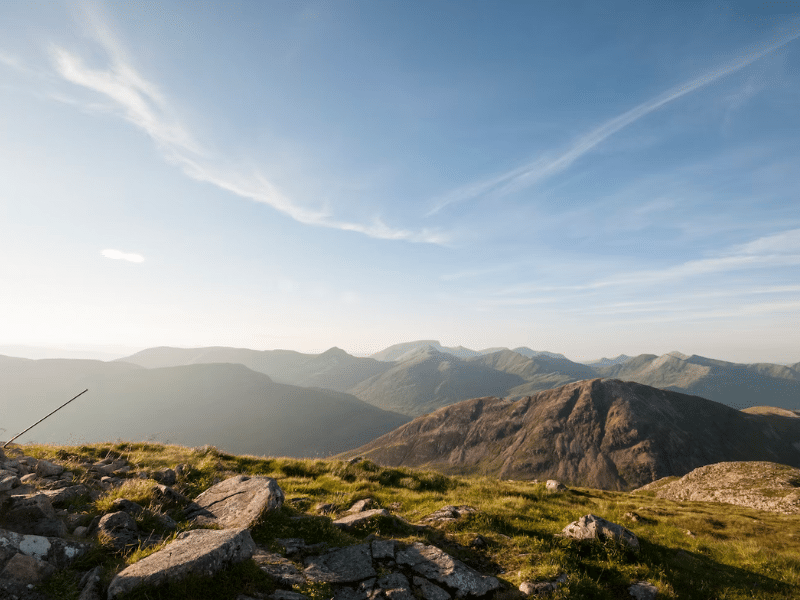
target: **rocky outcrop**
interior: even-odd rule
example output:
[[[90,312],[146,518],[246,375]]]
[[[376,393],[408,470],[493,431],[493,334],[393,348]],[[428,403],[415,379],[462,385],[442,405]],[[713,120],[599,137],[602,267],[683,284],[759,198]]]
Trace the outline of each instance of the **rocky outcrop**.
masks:
[[[670,478],[657,481],[642,487],[635,491],[653,491],[658,497],[679,501],[698,501],[727,503],[761,510],[786,514],[800,514],[800,469],[771,462],[722,462],[698,468],[678,479]]]
[[[419,575],[427,579],[444,585],[452,590],[459,599],[469,596],[481,597],[500,588],[502,584],[494,577],[482,575],[473,569],[434,546],[415,543],[412,546],[397,552],[396,559],[398,565],[408,565]]]
[[[171,543],[163,549],[126,568],[115,577],[110,584],[107,597],[111,600],[140,586],[154,586],[164,583],[168,580],[178,580],[190,574],[210,576],[216,573],[228,565],[248,559],[254,554],[255,546],[249,531],[243,528],[222,530],[194,530],[182,533]]]
[[[236,527],[245,528],[250,527],[255,523],[265,510],[277,510],[283,505],[284,495],[274,479],[266,477],[250,477],[243,475],[237,475],[214,485],[201,494],[185,510],[186,516],[202,526],[214,525],[226,528]]]
[[[639,542],[637,537],[629,530],[617,524],[600,517],[590,514],[582,517],[578,520],[567,525],[562,531],[562,536],[578,540],[595,540],[604,541],[613,539],[625,545],[634,550],[639,550]]]

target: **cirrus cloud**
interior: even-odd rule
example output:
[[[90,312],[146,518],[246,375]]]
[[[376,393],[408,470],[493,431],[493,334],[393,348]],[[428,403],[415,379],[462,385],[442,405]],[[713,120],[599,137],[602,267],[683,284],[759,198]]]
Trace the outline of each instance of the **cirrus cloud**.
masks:
[[[115,249],[104,249],[101,253],[104,257],[115,260],[123,260],[135,263],[140,263],[144,261],[144,257],[140,254],[123,252]]]

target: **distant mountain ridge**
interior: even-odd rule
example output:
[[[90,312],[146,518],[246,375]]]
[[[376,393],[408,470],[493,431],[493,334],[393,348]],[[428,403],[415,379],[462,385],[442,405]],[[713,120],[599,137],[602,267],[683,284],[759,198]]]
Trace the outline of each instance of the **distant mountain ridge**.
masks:
[[[467,400],[425,415],[359,448],[343,454],[343,458],[359,455],[385,466],[407,466],[431,468],[447,472],[476,473],[510,479],[553,478],[568,483],[606,489],[631,489],[670,475],[681,476],[702,465],[733,460],[767,460],[800,467],[800,419],[744,413],[706,399],[619,380],[594,379],[577,382],[515,401],[490,397]]]

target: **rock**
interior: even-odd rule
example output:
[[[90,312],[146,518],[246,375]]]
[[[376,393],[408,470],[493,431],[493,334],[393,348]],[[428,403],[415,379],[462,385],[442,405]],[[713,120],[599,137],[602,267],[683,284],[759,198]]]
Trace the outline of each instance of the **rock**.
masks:
[[[100,520],[98,527],[99,535],[106,538],[112,547],[118,550],[122,550],[128,548],[137,546],[141,540],[139,534],[138,527],[135,521],[131,515],[123,511],[118,511],[111,513],[105,514]]]
[[[655,600],[657,595],[657,588],[648,582],[637,582],[630,586],[628,590],[630,595],[637,600]]]
[[[547,480],[546,485],[546,490],[549,492],[557,492],[564,491],[567,489],[565,485],[560,482],[556,480]]]
[[[44,579],[55,572],[55,567],[33,556],[29,556],[21,553],[17,553],[8,561],[0,574],[0,577],[17,580],[25,583],[32,584],[40,583]]]
[[[372,557],[374,560],[387,559],[395,559],[395,550],[398,543],[394,540],[374,540],[371,544]]]
[[[113,578],[108,590],[108,600],[111,600],[140,586],[155,586],[165,582],[179,580],[190,574],[210,577],[228,565],[249,559],[257,549],[248,530],[243,528],[237,529],[213,530],[200,529],[180,533],[174,541],[161,550],[129,566]]]
[[[480,535],[477,535],[474,539],[470,541],[469,546],[477,549],[481,549],[487,547],[488,545],[487,539]]]
[[[411,547],[397,552],[396,560],[399,565],[408,565],[417,573],[427,579],[441,583],[455,591],[457,597],[462,598],[469,596],[479,597],[501,588],[499,580],[494,577],[482,575],[473,569],[434,546],[425,545],[421,543],[414,543]]]
[[[82,590],[78,600],[100,600],[101,598],[100,594],[101,588],[100,584],[103,571],[102,566],[98,566],[93,569],[84,575],[79,584]]]
[[[49,499],[46,495],[40,493],[32,496],[12,496],[9,507],[4,516],[5,526],[20,533],[57,537],[63,537],[67,535],[68,531],[65,524],[56,518],[55,511]]]
[[[354,503],[346,512],[351,513],[359,513],[364,511],[370,508],[374,505],[374,501],[370,498],[365,498]]]
[[[456,506],[449,505],[441,508],[423,519],[423,522],[440,522],[445,523],[454,521],[468,514],[478,512],[475,508],[466,505]]]
[[[144,509],[138,504],[127,499],[123,498],[116,498],[112,503],[112,508],[116,511],[121,511],[129,514],[130,515],[138,515],[142,513]]]
[[[328,514],[333,513],[336,509],[335,505],[330,503],[318,503],[314,506],[314,510],[323,514]]]
[[[387,599],[392,600],[415,600],[414,596],[407,578],[402,573],[391,573],[378,579],[372,591],[368,596],[369,600]]]
[[[278,554],[262,551],[258,551],[252,557],[254,561],[263,572],[278,585],[283,585],[288,587],[305,583],[305,577],[292,562]]]
[[[360,545],[347,547],[319,556],[307,558],[305,562],[306,566],[304,573],[310,582],[336,583],[348,583],[361,581],[377,575],[372,563],[369,544]]]
[[[163,484],[158,484],[152,488],[153,495],[155,500],[164,505],[179,506],[185,506],[191,503],[191,500],[179,492],[168,486]]]
[[[10,474],[0,475],[0,492],[10,490],[20,485],[21,482],[19,477],[17,475],[8,473]]]
[[[176,473],[173,469],[169,468],[164,468],[153,473],[152,478],[164,485],[171,486],[175,484],[177,480]]]
[[[57,537],[50,538],[38,535],[27,535],[0,529],[0,549],[4,549],[34,557],[40,560],[48,562],[58,568],[63,568],[68,566],[77,558],[83,555],[91,548],[90,544],[65,540]]]
[[[268,597],[272,600],[308,600],[308,597],[302,594],[295,592],[284,590],[278,590]]]
[[[563,536],[579,540],[596,539],[603,541],[609,538],[615,539],[625,544],[635,550],[639,550],[639,543],[638,539],[632,532],[621,526],[591,514],[582,517],[578,520],[567,525],[562,531]]]
[[[35,470],[36,474],[40,477],[60,476],[64,471],[64,467],[46,460],[39,460],[36,465]]]
[[[378,516],[390,516],[390,513],[385,509],[373,509],[349,515],[333,521],[333,525],[341,528],[345,530],[351,529]]]
[[[90,489],[84,485],[80,484],[79,485],[69,486],[54,490],[44,490],[40,492],[48,498],[53,506],[58,506],[65,505],[84,495],[88,497]]]
[[[88,532],[88,527],[84,526],[78,526],[73,530],[72,535],[77,538],[81,539],[86,537]]]
[[[37,474],[35,473],[29,473],[29,474],[22,476],[19,480],[21,484],[29,484],[35,482],[38,478]]]
[[[187,508],[185,512],[187,517],[202,525],[218,525],[224,528],[243,528],[250,527],[257,521],[264,511],[279,510],[283,503],[284,494],[274,479],[266,477],[251,477],[239,475],[225,480],[211,487],[197,497]]]
[[[449,593],[424,578],[415,575],[412,580],[414,585],[418,587],[423,596],[424,600],[450,600],[451,596]]]

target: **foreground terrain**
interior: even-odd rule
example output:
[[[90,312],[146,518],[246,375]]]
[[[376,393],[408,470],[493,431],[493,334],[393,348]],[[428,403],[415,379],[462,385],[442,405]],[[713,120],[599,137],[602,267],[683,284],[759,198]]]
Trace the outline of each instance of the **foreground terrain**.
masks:
[[[211,447],[197,448],[125,442],[67,447],[28,445],[6,449],[5,466],[37,472],[1,495],[0,526],[8,526],[10,493],[44,494],[84,484],[86,492],[57,505],[55,519],[46,527],[66,526],[61,536],[70,543],[88,544],[88,551],[71,564],[58,568],[30,589],[14,592],[21,599],[102,597],[117,573],[172,541],[179,532],[203,526],[191,520],[164,487],[193,499],[213,484],[237,473],[274,477],[286,496],[281,508],[263,514],[250,528],[259,560],[249,559],[207,578],[193,576],[152,589],[139,587],[128,598],[300,598],[291,592],[313,599],[344,595],[334,584],[285,577],[287,571],[308,569],[310,547],[317,555],[343,546],[359,551],[383,540],[396,540],[395,548],[435,547],[487,578],[497,577],[499,587],[483,595],[496,598],[522,598],[519,585],[529,581],[529,590],[549,588],[549,598],[630,598],[630,585],[643,580],[658,588],[658,598],[693,599],[792,598],[800,587],[800,517],[707,502],[677,502],[656,497],[653,493],[628,493],[576,487],[550,493],[543,483],[455,477],[404,468],[381,468],[366,460],[353,462],[264,458],[224,454]],[[590,513],[626,527],[639,539],[638,551],[614,540],[581,542],[559,536],[566,525]],[[387,511],[348,530],[333,525],[357,501],[366,499]],[[134,508],[136,517],[127,540],[112,528],[97,527],[97,517]],[[45,477],[50,462],[71,472],[70,482],[64,474]],[[389,567],[376,563],[379,582],[395,576]],[[87,573],[99,575],[96,589],[87,591]],[[453,507],[432,520],[427,518],[449,504]],[[283,578],[275,575],[276,564],[285,571]]]

